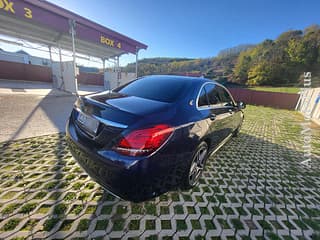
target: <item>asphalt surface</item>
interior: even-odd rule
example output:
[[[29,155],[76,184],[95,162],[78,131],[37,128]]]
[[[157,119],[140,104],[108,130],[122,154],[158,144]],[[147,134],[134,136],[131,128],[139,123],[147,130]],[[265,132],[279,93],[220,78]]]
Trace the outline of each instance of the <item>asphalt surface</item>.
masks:
[[[44,135],[65,132],[65,125],[76,97],[69,93],[57,90],[52,88],[51,84],[45,83],[36,83],[17,81],[0,80],[0,142],[20,139]],[[81,86],[79,93],[80,95],[102,90],[101,87],[91,86]]]
[[[66,120],[69,115],[76,97],[72,95],[57,95],[59,96],[51,95],[44,96],[32,95],[14,95],[0,95],[0,110],[1,114],[0,129],[0,142],[25,138],[61,132],[64,132]]]

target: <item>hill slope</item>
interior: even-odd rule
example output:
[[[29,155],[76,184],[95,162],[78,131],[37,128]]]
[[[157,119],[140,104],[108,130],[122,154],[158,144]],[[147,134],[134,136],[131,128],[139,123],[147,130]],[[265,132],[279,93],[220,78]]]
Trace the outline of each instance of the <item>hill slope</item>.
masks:
[[[139,76],[155,74],[176,74],[187,75],[191,73],[204,76],[211,79],[222,79],[242,84],[253,86],[267,85],[270,86],[303,86],[304,72],[312,72],[312,86],[316,87],[320,85],[320,25],[312,25],[303,30],[291,30],[280,34],[278,38],[274,40],[268,39],[257,45],[250,45],[246,44],[223,50],[219,53],[217,57],[197,59],[179,58],[155,58],[143,59],[139,61]],[[124,71],[135,72],[135,64],[132,63],[123,68]]]
[[[139,61],[139,76],[149,75],[156,74],[175,74],[190,75],[195,74],[202,75],[206,77],[211,79],[225,77],[231,79],[231,75],[237,61],[240,52],[247,50],[253,47],[253,45],[239,45],[239,46],[227,49],[221,51],[217,57],[197,59],[179,58],[151,58],[143,59]],[[135,63],[131,63],[124,67],[123,71],[131,72],[135,72]]]

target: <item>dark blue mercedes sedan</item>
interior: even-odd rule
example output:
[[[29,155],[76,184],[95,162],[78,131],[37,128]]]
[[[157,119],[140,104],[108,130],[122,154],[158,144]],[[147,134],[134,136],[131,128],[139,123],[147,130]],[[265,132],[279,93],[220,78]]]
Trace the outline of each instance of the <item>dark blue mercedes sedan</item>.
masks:
[[[186,189],[193,187],[198,181],[205,166],[208,156],[218,150],[230,137],[238,134],[244,117],[242,110],[246,105],[241,102],[236,103],[227,89],[216,82],[208,79],[176,76],[147,76],[135,80],[125,85],[115,89],[78,98],[75,104],[66,128],[68,144],[74,157],[87,173],[98,183],[112,193],[126,200],[138,202],[152,198],[170,190],[179,188]]]

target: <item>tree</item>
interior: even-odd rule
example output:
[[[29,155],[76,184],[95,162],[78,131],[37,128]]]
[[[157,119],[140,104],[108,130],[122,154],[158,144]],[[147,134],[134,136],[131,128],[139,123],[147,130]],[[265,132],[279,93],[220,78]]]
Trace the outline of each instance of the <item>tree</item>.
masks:
[[[302,41],[300,40],[294,39],[290,39],[288,43],[288,47],[286,49],[290,58],[290,61],[294,63],[301,64],[305,64],[305,59],[306,49]]]
[[[236,82],[243,84],[246,83],[246,82],[248,78],[248,72],[250,68],[252,60],[251,56],[250,55],[251,51],[249,50],[247,51],[241,52],[238,58],[238,61],[236,65],[234,70],[234,74],[236,79]]]
[[[271,82],[272,74],[272,67],[266,62],[262,62],[251,67],[248,72],[248,85],[254,86],[257,85],[265,85],[270,83]]]

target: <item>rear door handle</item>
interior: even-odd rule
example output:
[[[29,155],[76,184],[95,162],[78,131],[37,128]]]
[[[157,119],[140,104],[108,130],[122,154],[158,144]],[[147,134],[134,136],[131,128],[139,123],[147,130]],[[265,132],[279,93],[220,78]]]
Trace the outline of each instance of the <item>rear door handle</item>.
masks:
[[[210,114],[209,118],[211,119],[209,120],[213,120],[212,121],[216,119],[216,115],[214,114]]]

